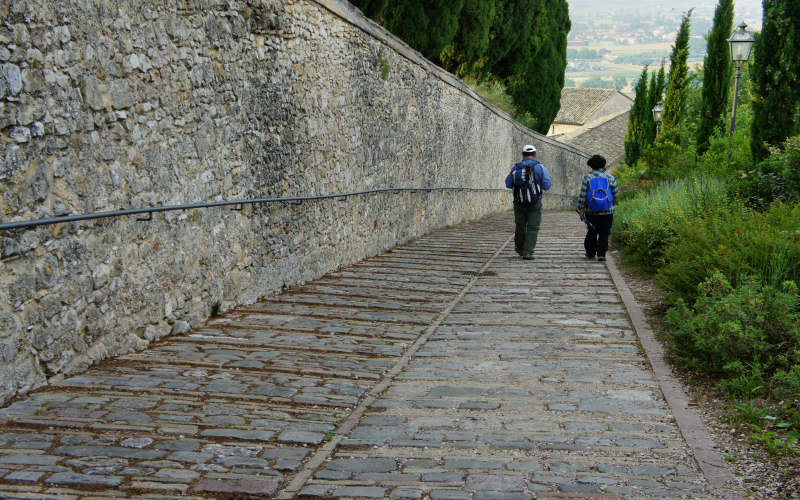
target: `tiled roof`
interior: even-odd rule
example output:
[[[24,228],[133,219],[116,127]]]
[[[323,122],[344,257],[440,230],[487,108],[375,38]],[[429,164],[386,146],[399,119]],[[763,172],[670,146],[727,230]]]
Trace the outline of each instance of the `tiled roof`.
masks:
[[[554,123],[577,125],[584,125],[596,111],[618,91],[614,89],[588,88],[575,87],[564,87],[561,94],[560,109],[554,120]]]
[[[609,168],[615,165],[624,159],[624,141],[627,130],[630,111],[626,111],[602,123],[597,122],[575,137],[565,140],[566,143],[591,155],[600,154],[605,157]]]

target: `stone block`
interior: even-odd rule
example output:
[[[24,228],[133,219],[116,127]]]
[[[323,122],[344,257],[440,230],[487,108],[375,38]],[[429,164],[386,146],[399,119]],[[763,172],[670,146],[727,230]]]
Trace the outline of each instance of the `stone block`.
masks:
[[[111,476],[97,475],[79,474],[68,472],[60,472],[52,475],[45,479],[45,484],[57,485],[84,486],[117,487],[122,483],[123,478],[119,476]]]
[[[333,460],[327,464],[327,468],[334,470],[361,473],[371,472],[375,473],[380,472],[391,472],[397,470],[397,464],[395,460],[383,458],[365,459],[340,459]]]
[[[22,76],[19,66],[11,63],[7,63],[0,66],[0,72],[5,82],[5,89],[9,95],[15,96],[21,93],[23,87]]]
[[[346,498],[384,498],[386,495],[386,489],[378,487],[360,486],[348,486],[346,487],[342,487],[336,488],[333,492],[333,497]]]
[[[281,485],[282,479],[265,479],[261,480],[249,479],[225,479],[223,480],[202,480],[197,482],[191,489],[192,492],[228,495],[259,495],[269,497],[273,496]]]

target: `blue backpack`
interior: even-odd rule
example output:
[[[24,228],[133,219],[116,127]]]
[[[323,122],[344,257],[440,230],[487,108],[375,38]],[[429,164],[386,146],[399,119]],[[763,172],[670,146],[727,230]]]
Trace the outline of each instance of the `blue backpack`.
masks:
[[[539,201],[539,196],[542,191],[540,186],[535,182],[533,172],[533,167],[526,167],[514,170],[513,173],[513,188],[514,200],[520,203],[527,204],[535,203]]]
[[[610,210],[613,205],[613,195],[610,188],[608,179],[605,177],[594,177],[589,179],[589,187],[587,191],[587,208],[591,211],[597,211]]]

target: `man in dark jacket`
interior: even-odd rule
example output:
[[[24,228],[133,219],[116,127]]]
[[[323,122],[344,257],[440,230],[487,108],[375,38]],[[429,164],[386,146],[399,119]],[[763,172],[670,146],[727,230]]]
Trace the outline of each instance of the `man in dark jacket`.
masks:
[[[522,152],[523,159],[512,168],[505,181],[507,188],[514,190],[515,238],[515,251],[526,260],[534,259],[533,254],[537,240],[542,211],[542,191],[551,189],[552,183],[543,165],[536,158],[536,148],[531,145],[525,145]]]
[[[608,241],[613,219],[614,207],[617,203],[618,188],[614,176],[605,171],[606,160],[603,156],[593,155],[586,163],[592,168],[592,172],[583,177],[577,208],[581,219],[587,222],[587,233],[584,243],[586,258],[591,259],[604,260],[608,247]]]

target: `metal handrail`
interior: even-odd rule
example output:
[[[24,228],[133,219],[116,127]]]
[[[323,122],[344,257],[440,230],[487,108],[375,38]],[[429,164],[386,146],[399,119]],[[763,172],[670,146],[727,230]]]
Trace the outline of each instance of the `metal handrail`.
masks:
[[[26,228],[95,219],[117,217],[129,215],[148,214],[152,217],[153,213],[203,208],[275,203],[297,202],[350,197],[360,195],[380,193],[450,191],[488,192],[495,191],[507,191],[507,189],[491,188],[441,187],[417,188],[404,187],[400,188],[385,188],[334,194],[307,196],[250,199],[187,204],[117,210],[77,215],[71,215],[4,223],[0,223],[0,231],[4,230]]]

